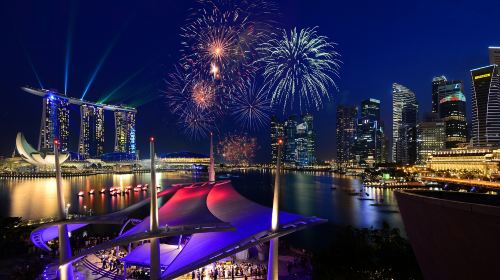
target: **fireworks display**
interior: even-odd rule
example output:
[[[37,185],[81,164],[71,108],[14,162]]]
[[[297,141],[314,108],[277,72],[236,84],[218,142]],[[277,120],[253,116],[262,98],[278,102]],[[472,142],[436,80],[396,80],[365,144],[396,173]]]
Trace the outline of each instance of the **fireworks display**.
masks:
[[[272,94],[272,105],[281,104],[284,112],[288,105],[293,110],[294,102],[298,102],[298,106],[301,111],[313,107],[318,110],[322,107],[323,99],[330,99],[328,88],[336,87],[336,83],[332,77],[338,77],[338,72],[340,65],[339,55],[334,49],[335,44],[329,42],[327,37],[318,35],[315,28],[298,30],[294,29],[289,33],[283,29],[281,36],[273,39],[263,44],[259,49],[265,54],[261,60],[263,64],[263,73],[265,80],[264,88]]]
[[[256,87],[254,83],[248,88],[248,90],[242,94],[235,97],[234,102],[232,107],[234,108],[231,113],[240,124],[245,128],[251,130],[255,130],[267,124],[271,110],[271,104],[267,93]]]
[[[329,91],[331,87],[337,87],[333,77],[337,77],[340,62],[333,43],[329,42],[327,37],[318,35],[316,28],[278,32],[276,28],[277,9],[274,4],[268,0],[199,0],[181,30],[181,57],[175,71],[165,79],[168,88],[164,91],[170,111],[177,116],[179,124],[186,134],[194,138],[204,137],[216,127],[215,123],[225,116],[230,116],[246,130],[255,130],[267,124],[273,108],[288,109],[294,110],[297,104],[301,111],[311,108],[320,109],[324,99],[330,99]],[[255,85],[255,81],[264,81],[261,88]]]
[[[181,115],[185,111],[189,111],[189,108],[193,107],[191,103],[192,103],[191,96],[186,89],[187,86],[189,86],[187,78],[185,73],[180,67],[176,67],[174,72],[170,73],[165,81],[167,85],[167,89],[163,92],[167,100],[167,104],[173,113]]]
[[[203,110],[209,109],[210,108],[214,105],[215,99],[215,87],[208,82],[204,81],[198,81],[200,82],[195,82],[192,87],[191,93],[192,99],[195,105],[199,108]]]
[[[252,138],[245,135],[229,135],[219,142],[218,148],[218,152],[225,162],[229,164],[247,165],[252,162],[255,156],[256,151],[258,148],[256,138]]]
[[[214,124],[214,116],[210,112],[199,109],[192,109],[184,112],[180,117],[179,122],[185,134],[196,140],[198,139],[207,137],[211,131],[215,130],[216,128]]]
[[[250,80],[255,74],[256,68],[254,64],[257,58],[256,49],[256,44],[268,41],[272,25],[274,6],[263,0],[214,0],[210,1],[199,1],[198,5],[182,30],[183,46],[181,63],[188,72],[190,79],[203,80],[216,80],[219,87],[215,88],[226,98],[217,98],[223,101],[231,100],[235,95],[245,91]]]

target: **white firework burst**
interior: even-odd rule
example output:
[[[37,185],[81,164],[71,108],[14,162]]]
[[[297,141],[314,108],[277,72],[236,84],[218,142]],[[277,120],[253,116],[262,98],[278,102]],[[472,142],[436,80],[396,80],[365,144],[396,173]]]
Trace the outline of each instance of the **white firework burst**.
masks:
[[[271,110],[271,103],[267,93],[265,91],[257,89],[254,82],[243,94],[242,94],[235,97],[232,105],[231,112],[237,122],[241,124],[246,129],[255,130],[267,124]]]
[[[329,41],[327,37],[318,35],[315,27],[298,30],[294,28],[289,32],[283,29],[281,34],[261,45],[259,49],[263,54],[263,58],[259,60],[263,69],[264,81],[264,87],[272,96],[271,101],[273,105],[281,104],[284,112],[288,106],[293,109],[297,98],[300,111],[313,107],[318,110],[322,107],[324,99],[330,100],[329,89],[337,87],[334,77],[339,77],[339,70],[341,62],[339,53],[334,48],[336,44]]]

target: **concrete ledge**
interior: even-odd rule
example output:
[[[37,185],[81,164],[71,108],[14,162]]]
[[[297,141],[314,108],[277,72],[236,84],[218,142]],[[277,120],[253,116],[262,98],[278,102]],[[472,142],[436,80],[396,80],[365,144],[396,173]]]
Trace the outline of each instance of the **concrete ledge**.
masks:
[[[500,244],[497,240],[500,235],[500,197],[489,195],[468,193],[414,190],[396,191],[395,193],[406,230],[420,266],[426,279],[495,279],[500,275],[500,267],[497,260],[500,256]]]

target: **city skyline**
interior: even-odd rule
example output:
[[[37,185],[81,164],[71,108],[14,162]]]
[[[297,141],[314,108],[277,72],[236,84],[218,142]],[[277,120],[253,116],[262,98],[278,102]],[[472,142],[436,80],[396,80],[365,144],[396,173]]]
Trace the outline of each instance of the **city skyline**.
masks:
[[[164,140],[158,148],[162,151],[191,150],[196,153],[205,151],[200,145],[173,131],[176,126],[159,96],[160,82],[170,67],[174,58],[178,55],[179,44],[175,38],[147,37],[143,45],[135,36],[146,27],[156,34],[160,31],[177,33],[191,3],[163,4],[152,2],[150,6],[139,4],[137,14],[132,16],[124,11],[135,4],[126,1],[122,6],[103,5],[103,12],[115,7],[119,10],[113,15],[117,23],[111,28],[103,28],[110,19],[103,14],[89,10],[88,6],[81,4],[72,12],[73,8],[66,6],[43,6],[19,4],[2,10],[11,12],[3,18],[4,33],[9,39],[4,51],[12,54],[7,61],[6,67],[15,74],[15,78],[6,80],[10,75],[2,75],[5,91],[10,93],[7,99],[15,106],[3,106],[2,117],[11,116],[18,120],[17,124],[5,124],[6,136],[2,141],[0,154],[7,156],[11,154],[16,133],[21,130],[32,143],[39,137],[31,130],[38,125],[41,109],[37,98],[25,98],[19,87],[27,85],[36,86],[38,82],[30,67],[30,61],[37,71],[39,77],[46,87],[67,91],[73,97],[80,97],[99,59],[108,54],[84,98],[97,101],[119,87],[118,94],[112,95],[110,102],[120,104],[127,95],[139,95],[142,103],[137,118],[137,144],[139,150],[144,150],[149,134]],[[391,120],[390,87],[393,82],[400,82],[415,91],[423,112],[431,111],[431,78],[443,74],[451,79],[464,81],[465,96],[470,97],[470,69],[486,65],[488,60],[488,46],[500,45],[499,41],[488,31],[474,32],[476,38],[450,50],[446,44],[436,44],[431,48],[420,44],[417,50],[413,45],[414,40],[430,39],[435,35],[428,32],[433,28],[442,28],[450,31],[439,36],[447,38],[466,33],[472,27],[456,21],[456,30],[433,10],[427,11],[424,4],[414,4],[406,15],[410,19],[424,12],[429,14],[429,22],[419,28],[402,23],[397,29],[387,28],[392,21],[387,19],[388,14],[407,10],[408,6],[401,4],[395,4],[380,13],[387,16],[370,15],[371,4],[361,7],[353,18],[348,18],[340,11],[352,11],[359,8],[347,3],[334,6],[339,10],[338,17],[332,19],[325,14],[334,4],[324,3],[308,5],[297,2],[287,3],[278,3],[279,9],[288,16],[283,23],[288,26],[320,26],[319,30],[338,43],[343,63],[340,82],[340,93],[333,95],[333,102],[327,103],[321,111],[313,113],[317,130],[317,141],[318,159],[323,160],[334,158],[335,129],[334,124],[336,105],[342,103],[358,104],[361,100],[372,97],[381,100],[382,119],[386,125],[385,135],[391,135],[390,126]],[[358,85],[356,67],[366,63],[376,65],[375,60],[361,50],[367,48],[363,39],[379,42],[408,27],[412,34],[398,33],[401,43],[397,48],[381,43],[371,44],[370,51],[378,54],[386,67],[366,77],[364,85]],[[36,14],[31,13],[35,10],[61,15],[61,20],[68,22],[73,18],[76,26],[72,33],[74,40],[67,88],[64,79],[64,56],[58,55],[64,52],[68,35],[67,26],[59,28],[45,22]],[[453,10],[455,15],[465,14],[469,9],[473,9],[472,17],[488,18],[488,9],[465,3],[459,3],[450,8],[445,2],[436,4],[435,9],[446,7]],[[257,133],[259,143],[262,148],[258,153],[257,161],[263,162],[269,160],[269,132],[265,129]],[[351,31],[361,29],[366,21],[373,21],[373,17],[378,18],[375,25],[354,36]],[[22,23],[12,17],[22,12],[33,15]],[[13,109],[25,103],[31,110],[23,115]],[[236,131],[233,124],[222,124],[220,129],[226,132]],[[78,43],[88,36],[94,38],[84,49]],[[81,15],[93,15],[97,20],[92,24]],[[164,20],[165,10],[179,12]],[[397,65],[404,66],[413,71],[397,71]],[[143,22],[144,16],[152,16],[153,23]],[[36,39],[51,35],[54,40],[46,41]],[[377,28],[378,32],[373,35],[367,34],[370,28]],[[39,35],[34,36],[31,29],[37,29]],[[46,56],[40,56],[40,51],[45,49]],[[160,120],[152,121],[158,112]],[[104,128],[105,133],[109,133],[113,128]],[[129,49],[128,45],[136,46],[135,51]],[[131,52],[139,54],[134,57],[128,56]],[[35,28],[34,21],[42,22]],[[130,84],[121,85],[130,78]],[[161,24],[166,19],[171,24]],[[146,102],[154,97],[155,102]],[[50,49],[63,50],[58,53]],[[143,54],[150,49],[149,55]],[[107,145],[106,150],[113,150]],[[122,60],[125,54],[128,59]]]
[[[500,273],[495,263],[500,247],[494,241],[500,231],[496,218],[500,212],[500,38],[497,34],[499,0],[372,1],[231,0],[49,1],[26,0],[0,3],[0,92],[3,96],[0,105],[0,248],[0,278],[16,279],[270,279],[491,279]]]

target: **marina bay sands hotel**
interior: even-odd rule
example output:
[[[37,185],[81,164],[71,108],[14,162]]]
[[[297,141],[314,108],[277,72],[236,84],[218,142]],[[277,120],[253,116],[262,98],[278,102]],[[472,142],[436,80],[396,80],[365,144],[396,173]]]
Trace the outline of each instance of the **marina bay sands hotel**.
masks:
[[[21,87],[25,91],[43,98],[43,105],[38,146],[38,151],[49,150],[53,150],[53,143],[54,139],[59,139],[62,152],[68,151],[70,131],[69,126],[70,104],[77,105],[80,109],[80,132],[78,146],[78,153],[85,158],[96,158],[104,153],[104,111],[107,110],[114,112],[115,127],[115,133],[114,152],[118,152],[132,154],[136,154],[135,125],[135,116],[138,110],[128,107],[95,103],[75,98],[65,96],[52,90],[40,89],[28,87]]]

